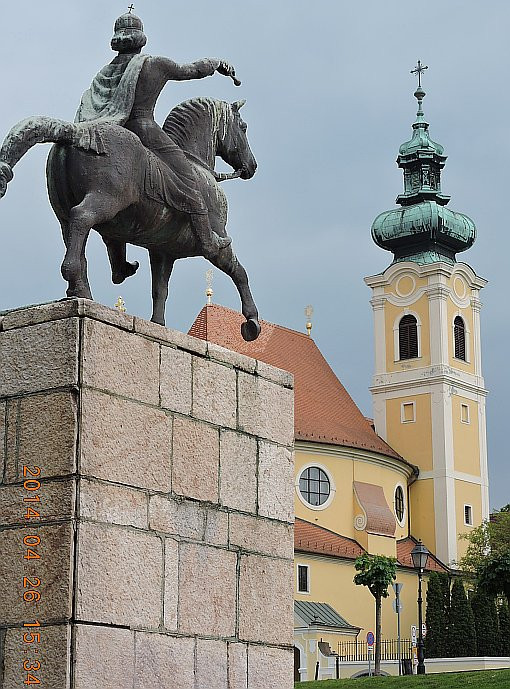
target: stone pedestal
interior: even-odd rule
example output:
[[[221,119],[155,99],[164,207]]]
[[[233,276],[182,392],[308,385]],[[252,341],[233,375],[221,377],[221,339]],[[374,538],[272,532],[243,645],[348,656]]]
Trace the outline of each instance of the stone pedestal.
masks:
[[[293,631],[293,396],[291,376],[265,365],[258,375],[257,361],[85,300],[76,299],[8,312],[0,318],[0,683],[4,689],[23,689],[29,674],[39,679],[45,689],[291,689],[293,681],[292,635]]]

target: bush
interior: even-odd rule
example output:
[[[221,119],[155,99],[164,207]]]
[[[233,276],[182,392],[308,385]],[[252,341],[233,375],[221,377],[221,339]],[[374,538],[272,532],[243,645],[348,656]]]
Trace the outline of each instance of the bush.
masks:
[[[448,650],[448,621],[450,602],[449,576],[445,573],[432,572],[428,580],[426,599],[427,603],[426,612],[426,616],[427,634],[425,640],[425,654],[426,658],[446,657]]]
[[[500,654],[503,656],[510,656],[510,614],[508,605],[505,601],[500,607],[498,616],[499,620],[500,642]]]
[[[456,578],[453,584],[451,592],[450,614],[448,628],[448,657],[471,657],[476,655],[476,644],[475,623],[473,611],[467,598],[463,583],[460,578]]]
[[[500,641],[498,617],[494,598],[484,590],[478,588],[471,600],[471,604],[474,614],[477,645],[477,651],[479,656],[498,656],[500,653]]]

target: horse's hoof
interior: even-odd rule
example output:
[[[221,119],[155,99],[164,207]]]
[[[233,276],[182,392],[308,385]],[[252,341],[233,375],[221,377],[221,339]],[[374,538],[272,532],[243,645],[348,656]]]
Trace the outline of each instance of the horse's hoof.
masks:
[[[242,336],[245,341],[253,341],[257,339],[261,331],[261,327],[257,319],[251,318],[244,322],[241,326],[241,332]]]
[[[133,262],[126,262],[121,270],[116,271],[112,272],[112,280],[113,284],[121,284],[127,278],[135,274],[139,267],[139,263],[137,261]]]

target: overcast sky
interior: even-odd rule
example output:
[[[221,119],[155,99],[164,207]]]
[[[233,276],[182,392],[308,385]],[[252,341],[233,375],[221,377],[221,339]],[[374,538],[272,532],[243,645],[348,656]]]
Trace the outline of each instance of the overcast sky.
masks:
[[[419,58],[429,66],[423,84],[427,94],[424,109],[433,139],[444,145],[448,160],[443,176],[443,192],[452,196],[449,208],[469,214],[477,224],[478,238],[473,248],[459,257],[490,282],[483,292],[482,331],[484,369],[488,398],[488,438],[492,509],[510,502],[510,477],[507,432],[509,409],[508,343],[510,338],[508,296],[510,247],[509,158],[508,113],[510,109],[508,38],[510,11],[508,0],[431,0],[422,4],[401,0],[216,0],[137,0],[134,11],[143,19],[149,40],[146,50],[184,63],[207,55],[231,60],[244,84],[239,89],[219,74],[200,82],[170,83],[161,96],[157,112],[160,123],[176,103],[201,94],[227,100],[248,99],[243,113],[259,168],[254,179],[225,183],[230,205],[228,230],[238,255],[248,271],[261,318],[303,331],[305,305],[314,305],[313,335],[320,349],[364,413],[371,416],[370,382],[373,371],[373,332],[370,293],[362,277],[384,271],[393,257],[373,244],[369,230],[376,215],[392,206],[403,185],[395,161],[399,145],[409,138],[416,110],[415,79],[409,72]],[[114,19],[126,9],[123,3],[100,0],[47,0],[43,3],[23,0],[2,7],[0,137],[16,122],[33,113],[73,120],[81,96],[96,72],[114,56],[109,47]],[[63,246],[58,225],[47,200],[43,171],[49,146],[38,146],[19,163],[6,197],[0,203],[0,310],[64,297],[66,287],[60,275]],[[130,255],[142,263],[137,275],[119,287],[112,285],[103,245],[96,234],[88,241],[89,275],[95,300],[112,306],[121,293],[131,314],[151,317],[150,278],[146,251],[131,247]],[[167,325],[186,331],[204,303],[206,260],[194,259],[176,264],[167,311]],[[232,282],[215,270],[214,301],[237,309],[240,304]]]

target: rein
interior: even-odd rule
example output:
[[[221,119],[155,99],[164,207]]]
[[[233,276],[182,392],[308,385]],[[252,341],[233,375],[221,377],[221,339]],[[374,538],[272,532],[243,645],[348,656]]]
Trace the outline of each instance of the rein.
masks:
[[[239,178],[242,173],[241,169],[232,173],[222,173],[216,172],[213,168],[208,165],[200,158],[191,152],[185,151],[186,156],[192,159],[202,167],[210,172],[218,183],[229,180]]]

